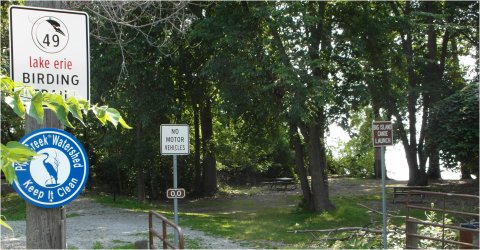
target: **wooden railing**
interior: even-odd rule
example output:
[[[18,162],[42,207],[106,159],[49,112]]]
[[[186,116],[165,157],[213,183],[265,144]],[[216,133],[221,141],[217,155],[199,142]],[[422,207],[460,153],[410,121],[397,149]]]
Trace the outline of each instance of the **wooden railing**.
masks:
[[[175,230],[179,237],[178,244],[178,249],[184,249],[184,238],[183,233],[180,227],[172,222],[162,215],[153,211],[149,211],[149,249],[155,249],[154,236],[158,237],[163,243],[163,249],[177,249],[177,246],[168,241],[167,234],[167,224]],[[162,229],[161,233],[153,228],[153,216],[161,220],[162,224]]]
[[[467,218],[478,223],[479,218],[478,209],[479,196],[471,195],[433,192],[416,190],[408,191],[406,207],[407,208],[406,225],[406,249],[414,249],[419,248],[419,244],[421,239],[441,242],[443,248],[447,248],[446,244],[455,245],[460,248],[477,249],[479,248],[478,237],[479,233],[478,224],[477,227],[470,228],[460,224],[446,223],[447,215],[451,217],[456,217]],[[436,200],[444,204],[438,204],[441,206],[433,207],[428,207],[420,205],[412,205],[410,199],[412,195],[421,195],[427,197],[436,197]],[[441,223],[436,222],[424,221],[411,217],[411,215],[414,210],[427,212],[431,211],[441,215]],[[450,200],[455,200],[451,198],[469,200],[474,200],[470,203],[477,205],[470,208],[474,211],[460,211],[459,204],[454,204],[455,208],[447,208],[446,203]],[[442,237],[432,237],[421,233],[419,229],[419,225],[429,226],[439,228],[442,230]],[[453,230],[459,232],[459,240],[446,239],[446,230]]]

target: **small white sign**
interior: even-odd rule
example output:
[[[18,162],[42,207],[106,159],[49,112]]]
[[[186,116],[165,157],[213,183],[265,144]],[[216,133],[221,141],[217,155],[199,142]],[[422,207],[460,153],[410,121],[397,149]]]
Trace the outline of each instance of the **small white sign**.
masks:
[[[72,96],[79,98],[90,99],[89,46],[89,19],[87,13],[60,9],[49,9],[33,7],[14,6],[10,8],[10,73],[13,80],[32,87],[38,91],[60,94],[65,97]]]
[[[189,129],[188,125],[184,124],[162,124],[160,128],[161,148],[161,155],[189,155]]]

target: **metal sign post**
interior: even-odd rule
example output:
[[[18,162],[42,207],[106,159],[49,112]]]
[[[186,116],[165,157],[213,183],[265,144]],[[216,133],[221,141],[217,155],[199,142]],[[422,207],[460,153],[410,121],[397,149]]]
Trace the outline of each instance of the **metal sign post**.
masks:
[[[383,249],[387,249],[387,209],[386,198],[386,194],[385,175],[386,177],[385,171],[386,173],[385,164],[385,146],[381,146],[381,165],[382,185],[382,212],[383,214],[382,219],[383,223],[382,232],[382,237]]]
[[[176,189],[178,188],[177,177],[177,155],[173,155],[173,188]],[[178,217],[178,198],[175,197],[174,200],[174,221],[177,226],[179,224]],[[175,245],[178,246],[179,238],[178,232],[175,229]]]
[[[177,155],[189,155],[189,129],[188,125],[182,124],[164,124],[160,126],[161,149],[161,155],[173,155],[173,190],[178,190],[177,163]],[[177,226],[179,222],[178,213],[178,199],[184,197],[185,193],[183,189],[183,197],[179,196],[175,191],[173,197],[168,197],[172,195],[167,191],[167,198],[174,198],[174,221]],[[175,231],[175,246],[179,247],[179,236],[177,231]]]
[[[373,145],[375,147],[381,147],[381,164],[382,186],[382,210],[383,216],[382,239],[383,249],[387,249],[388,245],[387,244],[387,214],[386,195],[385,178],[386,174],[385,163],[385,146],[389,146],[393,145],[393,138],[392,125],[391,121],[375,121],[372,123]]]

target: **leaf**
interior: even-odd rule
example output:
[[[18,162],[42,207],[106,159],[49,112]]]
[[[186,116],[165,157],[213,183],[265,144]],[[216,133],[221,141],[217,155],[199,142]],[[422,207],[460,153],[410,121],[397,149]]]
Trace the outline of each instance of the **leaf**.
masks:
[[[20,98],[20,93],[19,91],[14,93],[13,97],[11,96],[7,96],[5,97],[5,101],[14,111],[19,117],[24,118],[25,114],[25,108]]]
[[[2,149],[5,149],[6,148],[10,154],[11,153],[26,156],[38,156],[38,154],[27,146],[19,142],[15,141],[11,141],[9,142],[8,142],[5,148],[2,147]]]
[[[17,179],[13,164],[11,162],[7,161],[6,161],[2,167],[2,172],[3,172],[8,183],[10,184],[14,183],[12,182]]]
[[[5,222],[3,218],[0,218],[0,225],[7,228],[13,232],[13,229]]]
[[[88,114],[89,106],[90,108],[89,102],[85,99],[80,98],[79,97],[78,102],[80,106],[80,109],[84,111],[82,112],[86,115]]]
[[[10,141],[5,145],[1,144],[1,148],[2,152],[1,157],[1,169],[4,174],[7,181],[11,184],[16,178],[16,176],[13,164],[15,163],[19,164],[24,163],[30,161],[33,157],[39,155],[28,147],[16,141]]]
[[[120,113],[115,109],[113,108],[107,108],[106,113],[107,120],[111,122],[114,126],[116,128],[118,124],[119,120],[121,117]]]
[[[47,106],[49,108],[55,113],[57,117],[63,125],[68,126],[66,127],[74,128],[74,127],[70,122],[68,119],[68,114],[69,112],[67,107],[61,95],[55,94],[47,94],[48,98],[44,98],[44,102]]]
[[[1,79],[1,89],[2,91],[11,92],[13,91],[15,85],[14,83],[10,78],[6,76],[2,76]]]
[[[122,117],[120,117],[119,122],[123,128],[128,129],[132,129],[132,127],[127,124]]]
[[[73,116],[77,119],[85,126],[84,122],[83,121],[83,116],[81,111],[81,107],[78,101],[73,97],[69,97],[66,101],[67,101],[68,109]]]
[[[107,120],[111,122],[115,127],[116,128],[119,122],[121,124],[123,128],[131,129],[132,127],[129,126],[124,120],[118,110],[117,110],[113,108],[107,108],[106,110],[106,114]]]
[[[93,112],[97,118],[102,124],[103,125],[105,125],[107,121],[106,112],[106,106],[99,107],[95,105],[91,108]]]
[[[39,124],[42,124],[43,122],[44,111],[43,108],[43,96],[41,91],[37,91],[33,96],[31,100],[29,109],[28,114],[30,116],[35,118]]]
[[[119,123],[120,123],[122,127],[128,129],[132,129],[125,121],[119,112],[119,111],[113,108],[109,108],[108,106],[103,106],[99,107],[95,105],[91,108],[93,112],[96,116],[99,121],[104,125],[108,122],[112,123],[115,127],[116,128],[118,124]]]

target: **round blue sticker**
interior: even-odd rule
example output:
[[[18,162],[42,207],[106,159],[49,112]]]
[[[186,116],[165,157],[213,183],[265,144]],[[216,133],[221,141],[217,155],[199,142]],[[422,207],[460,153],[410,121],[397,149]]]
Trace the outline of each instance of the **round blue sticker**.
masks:
[[[89,168],[89,164],[87,155],[81,143],[72,135],[62,130],[51,128],[46,128],[33,131],[22,138],[20,142],[35,151],[38,155],[29,162],[21,164],[13,164],[17,178],[13,186],[17,193],[25,200],[33,205],[45,208],[53,208],[62,206],[74,200],[83,190],[88,178]]]

